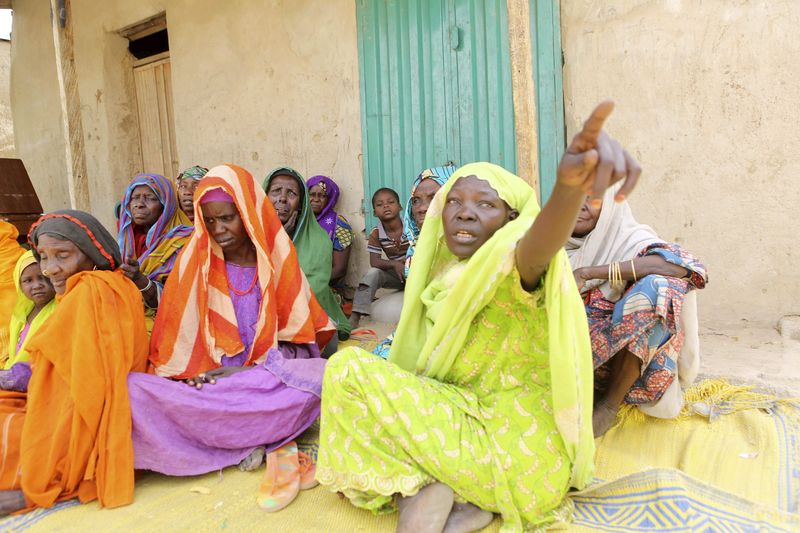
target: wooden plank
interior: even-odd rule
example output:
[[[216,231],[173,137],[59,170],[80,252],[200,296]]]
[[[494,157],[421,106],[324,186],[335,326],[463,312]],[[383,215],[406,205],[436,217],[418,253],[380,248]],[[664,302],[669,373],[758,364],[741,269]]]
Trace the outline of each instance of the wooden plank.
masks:
[[[144,66],[153,63],[161,63],[170,61],[169,60],[170,51],[166,51],[155,55],[133,61],[133,68]]]
[[[147,19],[125,27],[118,31],[121,36],[129,40],[135,40],[157,32],[167,28],[166,12],[162,12]]]
[[[536,107],[531,40],[530,11],[529,0],[507,0],[512,80],[512,89],[517,149],[517,173],[539,192],[538,137],[536,133]]]
[[[150,66],[134,69],[134,80],[136,92],[139,122],[140,142],[142,157],[142,171],[148,172],[162,173],[165,164],[162,159],[161,138],[161,130],[158,109],[158,99],[154,68]]]
[[[168,120],[166,86],[164,76],[165,65],[162,64],[154,69],[157,93],[158,111],[162,160],[162,167],[160,174],[167,176],[171,176],[172,159],[170,138],[170,130]]]
[[[165,119],[168,127],[169,139],[169,144],[171,156],[170,160],[171,166],[172,174],[166,176],[175,178],[179,171],[179,166],[178,155],[175,131],[173,95],[171,79],[171,63],[167,61],[164,65],[164,76],[165,96],[167,115]]]
[[[64,0],[63,7],[66,17],[65,27],[60,29],[60,21],[58,16],[51,17],[56,60],[57,77],[60,95],[62,128],[64,135],[67,166],[66,171],[71,208],[88,211],[91,207],[85,156],[84,136],[82,126],[80,97],[78,90],[78,82],[73,53],[73,36],[71,20],[71,0]],[[51,13],[59,13],[58,0],[50,0]]]

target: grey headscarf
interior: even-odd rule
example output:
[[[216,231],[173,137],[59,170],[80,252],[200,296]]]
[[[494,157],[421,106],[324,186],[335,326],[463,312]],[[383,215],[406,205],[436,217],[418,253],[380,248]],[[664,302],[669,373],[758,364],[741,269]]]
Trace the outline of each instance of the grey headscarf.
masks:
[[[115,239],[95,217],[88,213],[76,210],[66,209],[43,215],[33,226],[28,236],[36,261],[40,260],[37,248],[39,237],[43,234],[53,234],[73,242],[82,252],[90,258],[99,270],[115,270],[121,265],[121,256],[119,248]]]

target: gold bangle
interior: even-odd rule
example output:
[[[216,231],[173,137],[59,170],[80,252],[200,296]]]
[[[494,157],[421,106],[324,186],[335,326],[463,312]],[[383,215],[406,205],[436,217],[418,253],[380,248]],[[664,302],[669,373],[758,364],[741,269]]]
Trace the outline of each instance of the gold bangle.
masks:
[[[612,268],[611,287],[616,289],[617,285],[617,284],[616,263],[612,261]]]
[[[610,278],[610,284],[612,288],[618,288],[620,289],[624,287],[624,281],[622,277],[620,263],[618,262],[613,262],[610,266],[611,273]]]
[[[634,282],[638,282],[638,278],[637,278],[633,259],[631,259],[630,262]]]

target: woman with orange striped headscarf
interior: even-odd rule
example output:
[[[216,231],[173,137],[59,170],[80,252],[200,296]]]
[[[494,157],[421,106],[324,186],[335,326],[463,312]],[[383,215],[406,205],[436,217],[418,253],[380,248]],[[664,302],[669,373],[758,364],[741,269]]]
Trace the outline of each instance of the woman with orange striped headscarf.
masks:
[[[196,475],[234,464],[266,447],[268,465],[287,449],[294,450],[292,440],[317,418],[324,361],[318,351],[335,334],[335,326],[319,305],[300,267],[292,242],[263,191],[246,170],[229,164],[211,169],[200,183],[194,197],[195,231],[176,262],[164,291],[151,340],[151,360],[157,375],[133,374],[129,377],[136,467],[174,475]],[[297,451],[290,453],[297,465]]]

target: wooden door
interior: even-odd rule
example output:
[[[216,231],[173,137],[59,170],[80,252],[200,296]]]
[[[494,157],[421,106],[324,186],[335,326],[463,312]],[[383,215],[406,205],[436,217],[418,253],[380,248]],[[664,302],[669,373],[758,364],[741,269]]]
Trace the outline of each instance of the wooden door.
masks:
[[[173,179],[179,172],[175,137],[169,52],[138,61],[134,67],[134,77],[139,123],[139,134],[142,158],[142,171],[160,174]]]

